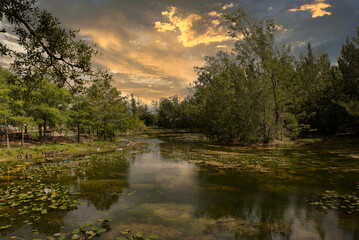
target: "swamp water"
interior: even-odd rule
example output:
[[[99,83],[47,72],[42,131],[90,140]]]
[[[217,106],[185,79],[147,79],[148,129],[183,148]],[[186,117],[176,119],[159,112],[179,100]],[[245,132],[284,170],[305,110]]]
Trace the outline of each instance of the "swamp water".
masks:
[[[0,204],[0,226],[6,227],[0,231],[1,239],[47,239],[69,239],[78,237],[76,229],[86,224],[101,225],[104,219],[112,219],[107,225],[98,227],[105,229],[97,239],[116,239],[125,229],[131,229],[133,233],[144,230],[146,237],[155,234],[160,239],[359,239],[359,142],[348,141],[344,142],[323,142],[292,148],[234,148],[204,145],[194,142],[179,141],[175,139],[163,137],[159,139],[146,140],[151,151],[133,152],[125,160],[115,155],[121,153],[107,153],[92,164],[79,164],[74,167],[60,168],[42,167],[50,177],[39,180],[39,172],[35,172],[30,180],[35,183],[31,191],[36,191],[36,187],[52,190],[65,195],[66,191],[58,190],[59,186],[50,183],[61,183],[64,189],[68,189],[76,201],[53,201],[54,209],[48,209],[45,214],[36,215],[31,212],[23,215],[18,212],[28,211],[19,205],[11,207]],[[285,159],[284,163],[274,167],[268,172],[239,171],[197,165],[175,156],[200,151],[234,152],[244,156],[248,155],[260,158],[272,158]],[[12,186],[11,182],[18,186],[22,185],[21,173],[14,176],[7,176],[5,171],[0,181],[0,187],[3,191]],[[63,172],[67,172],[67,177],[58,178]],[[11,192],[6,196],[11,199]],[[11,191],[22,191],[17,188]],[[108,163],[107,158],[113,159]]]

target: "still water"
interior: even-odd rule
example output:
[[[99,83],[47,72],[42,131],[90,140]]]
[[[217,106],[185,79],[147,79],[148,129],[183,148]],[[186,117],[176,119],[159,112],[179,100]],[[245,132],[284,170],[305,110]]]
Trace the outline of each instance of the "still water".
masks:
[[[150,152],[136,153],[128,160],[128,164],[121,163],[109,166],[98,166],[77,175],[61,183],[78,193],[80,203],[76,209],[55,215],[37,227],[39,234],[33,234],[32,229],[36,226],[25,224],[17,224],[16,229],[2,233],[1,239],[10,239],[12,235],[26,239],[44,238],[58,232],[70,232],[81,225],[97,223],[98,219],[111,219],[111,230],[102,234],[99,239],[115,239],[123,229],[131,229],[135,231],[144,230],[146,235],[156,234],[160,239],[359,239],[359,212],[348,213],[340,209],[324,209],[306,202],[319,200],[326,190],[335,191],[339,194],[358,194],[359,176],[359,143],[352,141],[339,142],[335,141],[318,143],[292,148],[246,148],[242,153],[257,154],[261,157],[272,156],[286,159],[286,163],[267,173],[240,172],[232,170],[222,170],[196,165],[185,160],[170,158],[172,154],[190,152],[196,149],[209,147],[193,142],[176,141],[170,138],[145,140],[149,143]],[[224,147],[221,151],[239,151]]]

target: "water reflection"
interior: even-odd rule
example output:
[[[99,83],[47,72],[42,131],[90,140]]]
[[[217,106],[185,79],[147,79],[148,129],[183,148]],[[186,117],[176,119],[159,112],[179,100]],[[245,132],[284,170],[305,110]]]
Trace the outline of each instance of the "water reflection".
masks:
[[[359,182],[359,175],[356,171],[359,167],[357,155],[359,151],[352,142],[339,144],[332,142],[296,148],[270,149],[248,148],[239,150],[214,146],[204,146],[197,142],[177,142],[163,137],[162,141],[149,141],[151,152],[137,154],[127,163],[116,161],[106,166],[93,166],[64,180],[64,183],[71,187],[72,191],[79,193],[80,201],[84,202],[75,210],[57,215],[49,215],[48,222],[41,221],[34,227],[44,234],[52,234],[56,232],[70,232],[75,228],[84,224],[96,223],[99,218],[112,218],[111,231],[102,235],[100,239],[113,239],[120,235],[120,231],[129,228],[135,230],[145,230],[146,234],[156,234],[162,239],[359,239],[359,213],[348,214],[340,210],[324,210],[308,204],[306,200],[312,199],[321,194],[326,190],[333,190],[343,193],[351,193]],[[213,148],[223,151],[240,151],[263,156],[285,157],[289,161],[267,174],[251,174],[198,166],[182,160],[173,160],[169,156],[185,152],[190,152],[197,148]],[[12,235],[22,236],[26,239],[31,239],[31,226],[20,225],[17,231],[12,230]]]

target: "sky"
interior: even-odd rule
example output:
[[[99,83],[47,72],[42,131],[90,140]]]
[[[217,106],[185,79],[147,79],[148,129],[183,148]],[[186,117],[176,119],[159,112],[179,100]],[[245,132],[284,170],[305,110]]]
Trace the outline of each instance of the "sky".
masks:
[[[101,54],[94,58],[94,66],[111,72],[114,77],[114,84],[124,95],[132,93],[146,103],[165,97],[177,95],[183,98],[188,94],[189,84],[195,81],[197,77],[193,67],[203,65],[203,55],[213,55],[219,50],[230,51],[235,41],[227,36],[227,30],[223,24],[225,14],[235,11],[239,7],[243,8],[248,14],[259,20],[266,19],[273,19],[278,29],[277,44],[290,44],[296,56],[306,51],[308,41],[315,50],[323,48],[329,55],[331,62],[335,64],[340,53],[341,44],[345,42],[346,37],[354,37],[356,33],[356,28],[359,23],[359,0],[246,0],[228,1],[206,0],[59,0],[39,0],[39,7],[51,11],[67,28],[80,29],[80,37],[96,44]]]

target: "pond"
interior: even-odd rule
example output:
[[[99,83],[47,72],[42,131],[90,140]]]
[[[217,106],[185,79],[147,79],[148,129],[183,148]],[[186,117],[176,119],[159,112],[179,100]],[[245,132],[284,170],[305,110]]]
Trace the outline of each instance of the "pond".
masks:
[[[100,239],[114,239],[127,229],[131,229],[135,233],[144,229],[145,237],[154,234],[160,239],[359,239],[359,141],[325,141],[303,146],[276,148],[233,148],[204,144],[197,141],[181,141],[172,137],[161,137],[157,139],[147,139],[148,147],[151,151],[133,152],[125,161],[117,158],[113,152],[102,155],[102,159],[113,158],[110,164],[100,161],[95,164],[82,168],[80,164],[74,169],[67,169],[69,176],[60,178],[55,176],[61,172],[54,172],[51,178],[32,181],[59,183],[76,196],[76,201],[68,204],[66,209],[55,209],[37,220],[29,221],[30,214],[13,216],[6,206],[0,206],[0,226],[7,226],[11,221],[11,226],[0,231],[1,239],[11,239],[15,236],[19,239],[45,239],[50,236],[54,239],[71,239],[75,229],[87,224],[97,225],[104,219],[111,219]],[[200,150],[213,150],[225,152],[238,152],[261,158],[270,157],[285,159],[285,163],[274,167],[268,172],[241,171],[198,165],[174,156]],[[11,177],[5,174],[0,183],[2,189],[6,189],[12,182],[21,185],[21,173]]]

